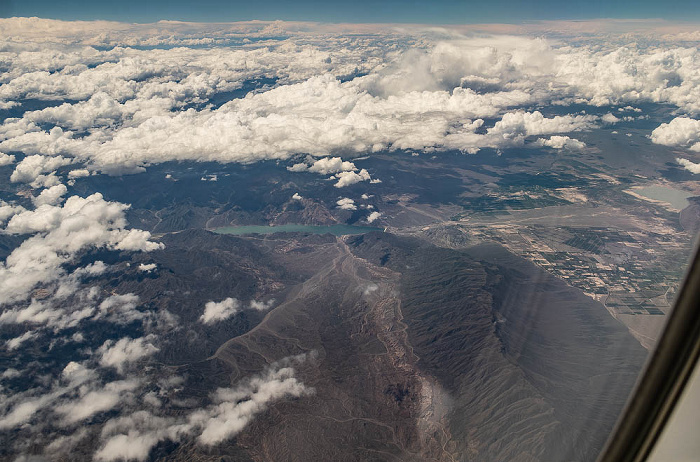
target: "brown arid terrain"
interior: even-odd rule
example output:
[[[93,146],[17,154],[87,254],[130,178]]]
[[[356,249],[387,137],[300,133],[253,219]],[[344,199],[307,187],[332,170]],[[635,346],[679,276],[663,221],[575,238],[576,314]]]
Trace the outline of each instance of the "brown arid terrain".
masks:
[[[379,460],[487,461],[590,460],[600,450],[636,378],[646,353],[633,337],[596,302],[496,244],[461,250],[438,248],[422,240],[377,233],[351,237],[307,236],[286,233],[242,239],[223,235],[216,237],[219,259],[224,249],[241,264],[241,253],[250,253],[260,283],[273,272],[297,275],[298,283],[286,280],[285,299],[254,325],[222,343],[208,358],[177,366],[194,389],[199,380],[228,387],[286,358],[301,358],[293,364],[297,377],[310,391],[302,397],[275,402],[236,437],[234,443],[206,449],[189,443],[162,449],[163,460],[246,460],[266,461]],[[165,253],[192,242],[193,235],[180,241],[174,234]]]

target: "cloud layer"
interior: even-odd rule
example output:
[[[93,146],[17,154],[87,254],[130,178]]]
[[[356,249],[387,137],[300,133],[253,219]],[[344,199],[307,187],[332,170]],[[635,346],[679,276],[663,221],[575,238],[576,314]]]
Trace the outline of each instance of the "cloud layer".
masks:
[[[378,41],[327,37],[325,42],[295,37],[261,46],[156,49],[142,50],[118,47],[105,51],[83,46],[8,44],[4,57],[8,70],[3,73],[0,98],[9,104],[29,97],[66,103],[21,113],[21,117],[6,120],[0,127],[0,149],[5,153],[22,152],[28,156],[17,164],[11,180],[40,187],[58,184],[51,173],[71,162],[108,174],[136,173],[151,164],[174,160],[253,162],[265,159],[287,159],[298,154],[309,154],[329,164],[307,163],[307,171],[335,176],[337,188],[372,179],[369,171],[343,167],[341,156],[396,150],[460,150],[465,152],[521,145],[527,136],[560,135],[587,129],[620,118],[608,113],[602,118],[579,114],[544,116],[532,107],[578,103],[601,106],[655,102],[675,105],[692,118],[700,112],[700,57],[698,49],[666,46],[570,45],[549,43],[544,40],[506,36],[441,39],[407,35],[403,47],[381,47]],[[208,104],[210,97],[240,90],[241,95],[219,105]],[[669,129],[678,133],[696,120],[678,118]],[[675,142],[660,129],[653,138],[662,143]],[[250,82],[268,79],[270,83],[254,91]],[[130,26],[110,25],[114,31],[129,30]],[[496,119],[495,126],[484,129],[486,119]],[[84,30],[94,30],[95,24],[79,23]],[[3,20],[8,31],[14,27],[12,20]],[[47,22],[46,31],[63,25]],[[693,141],[682,137],[676,142]]]

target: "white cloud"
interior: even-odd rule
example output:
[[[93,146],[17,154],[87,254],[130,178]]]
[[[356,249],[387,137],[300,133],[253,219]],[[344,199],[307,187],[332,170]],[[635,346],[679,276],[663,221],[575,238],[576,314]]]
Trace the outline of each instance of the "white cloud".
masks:
[[[123,373],[126,365],[132,362],[138,361],[159,351],[159,349],[150,343],[148,338],[139,338],[135,339],[124,337],[117,341],[108,340],[99,348],[97,352],[100,356],[100,364],[105,367],[114,367],[119,373]]]
[[[90,174],[89,170],[85,169],[75,169],[68,172],[68,177],[72,179],[81,178],[90,176]]]
[[[583,142],[566,136],[560,136],[554,135],[548,139],[544,139],[540,138],[536,140],[535,144],[541,146],[550,147],[556,149],[565,149],[578,150],[582,149],[587,145]]]
[[[26,210],[24,207],[18,205],[10,204],[4,201],[0,200],[0,224],[4,224],[6,220],[14,215]]]
[[[46,204],[51,205],[55,205],[61,202],[63,197],[67,192],[66,186],[62,184],[59,184],[43,190],[38,196],[33,199],[33,201],[36,206],[40,206]]]
[[[681,165],[687,170],[695,174],[700,174],[700,163],[695,163],[687,159],[681,158],[676,158],[677,162]]]
[[[48,394],[26,400],[13,407],[12,411],[1,417],[0,418],[0,429],[5,430],[27,423],[38,411],[48,405],[55,400],[58,395],[54,393],[52,394]]]
[[[270,368],[262,377],[253,378],[245,384],[232,389],[218,389],[214,396],[215,405],[203,411],[193,413],[189,419],[189,423],[202,429],[197,441],[205,445],[214,445],[222,442],[236,435],[258,414],[266,409],[269,403],[287,397],[299,397],[307,394],[311,391],[294,377],[294,369],[290,367]]]
[[[65,436],[60,436],[50,443],[45,449],[44,453],[53,455],[57,454],[68,455],[75,453],[75,447],[91,433],[87,428],[81,428],[73,433]]]
[[[274,305],[275,301],[274,299],[271,299],[266,302],[261,301],[251,300],[249,304],[250,309],[256,310],[259,311],[265,311],[270,309]]]
[[[157,263],[143,264],[143,263],[138,266],[139,271],[146,272],[150,272],[154,271],[157,267]]]
[[[222,162],[250,162],[263,159],[285,159],[297,153],[308,153],[319,157],[340,149],[358,152],[370,152],[385,149],[419,149],[441,147],[468,150],[500,143],[499,138],[479,136],[472,134],[482,122],[472,123],[464,119],[474,114],[493,116],[499,111],[496,107],[481,107],[483,96],[458,88],[451,94],[446,92],[394,95],[385,98],[369,95],[362,80],[341,83],[332,76],[326,75],[312,78],[302,83],[283,86],[251,97],[232,101],[215,110],[175,112],[165,110],[142,121],[129,122],[114,130],[109,129],[81,138],[75,138],[68,132],[51,134],[33,132],[8,139],[0,143],[4,149],[20,149],[34,154],[69,153],[82,161],[89,161],[104,172],[115,174],[140,171],[147,164],[172,160],[210,160]],[[299,163],[289,168],[293,171],[315,170],[319,172],[343,169],[352,163],[336,165],[332,158],[309,167]],[[561,125],[535,128],[533,134],[573,130],[579,128],[573,124],[559,124],[567,119],[554,117],[554,122]],[[506,118],[499,126],[500,134],[510,120]],[[457,121],[463,121],[457,129],[453,124]]]
[[[341,188],[349,186],[363,181],[368,181],[372,179],[366,169],[363,169],[358,172],[346,171],[335,174],[338,181],[333,185],[337,188]]]
[[[0,167],[3,166],[9,165],[15,162],[15,157],[14,155],[10,155],[0,152]]]
[[[65,275],[63,265],[69,262],[79,252],[88,248],[103,248],[134,251],[149,251],[162,248],[162,244],[149,241],[150,233],[136,229],[125,229],[127,224],[123,213],[129,206],[120,203],[105,201],[100,193],[96,193],[86,198],[75,196],[69,197],[62,206],[46,204],[40,205],[34,210],[25,210],[12,216],[4,231],[11,234],[33,234],[9,255],[4,263],[0,263],[0,304],[26,299],[30,291],[40,284],[45,284],[56,281]]]
[[[141,381],[137,379],[122,380],[101,384],[97,380],[99,375],[94,371],[77,362],[71,362],[66,365],[59,379],[53,381],[48,391],[40,395],[35,395],[38,389],[30,389],[15,394],[7,399],[0,400],[0,412],[4,411],[4,415],[0,418],[0,428],[7,429],[20,426],[30,422],[39,412],[48,417],[48,413],[57,413],[61,419],[46,419],[39,428],[44,428],[46,424],[56,427],[72,426],[98,413],[113,409],[125,403],[133,400],[135,390],[141,386]]]
[[[217,321],[225,320],[233,316],[239,311],[241,304],[237,299],[229,297],[220,302],[210,301],[206,303],[204,312],[200,317],[200,321],[205,324],[212,324]]]
[[[357,210],[357,208],[355,204],[353,199],[347,198],[340,198],[336,203],[338,208],[345,210]]]
[[[312,165],[308,167],[308,171],[325,175],[343,172],[354,171],[356,168],[353,162],[344,161],[339,157],[317,159]]]
[[[86,367],[82,364],[71,360],[64,368],[61,374],[62,378],[67,379],[70,383],[79,385],[95,379],[96,375],[95,371]]]
[[[19,377],[23,374],[19,370],[12,368],[7,368],[1,373],[0,374],[0,378],[3,379],[9,379]]]
[[[620,121],[620,118],[617,117],[611,113],[604,114],[601,118],[602,121],[608,124],[612,124],[616,123]]]
[[[16,349],[23,343],[37,336],[37,332],[33,331],[28,331],[20,336],[9,340],[5,344],[8,351],[12,351]]]
[[[304,198],[298,193],[294,193],[292,197],[293,200],[301,200]]]
[[[507,113],[497,122],[493,128],[488,130],[489,135],[512,140],[520,137],[558,133],[563,133],[577,131],[592,128],[595,120],[594,116],[569,115],[563,116],[556,116],[552,118],[546,118],[538,111],[530,112],[519,111]]]
[[[287,167],[287,170],[291,172],[304,172],[308,171],[309,166],[305,163],[296,163],[291,166]]]
[[[10,182],[30,183],[34,183],[38,180],[43,180],[47,177],[43,174],[56,170],[57,168],[71,163],[71,159],[60,156],[53,157],[38,155],[31,155],[26,157],[16,165],[15,169],[10,178]]]
[[[61,315],[61,311],[52,308],[51,304],[46,304],[36,300],[32,300],[32,302],[26,307],[19,309],[5,310],[0,316],[0,324],[16,324],[20,323],[47,324],[55,322]]]
[[[368,215],[367,219],[366,219],[368,223],[372,223],[382,216],[382,213],[381,213],[377,211],[373,211]]]
[[[362,181],[368,181],[372,179],[369,173],[366,169],[358,170],[353,162],[344,161],[339,157],[325,157],[317,160],[311,158],[306,160],[310,163],[298,163],[286,168],[292,172],[309,172],[318,173],[324,175],[333,174],[330,178],[339,180],[333,185],[339,189]]]
[[[135,460],[141,461],[146,460],[152,448],[162,439],[166,439],[166,435],[155,429],[150,432],[129,431],[127,434],[118,434],[111,437],[105,443],[94,455],[94,459],[98,461]]]
[[[676,117],[671,122],[662,124],[654,130],[651,135],[652,142],[663,145],[670,146],[686,147],[691,150],[700,152],[700,121],[686,117]]]
[[[126,324],[146,318],[147,314],[138,310],[139,296],[129,293],[127,294],[116,294],[110,296],[100,303],[95,319],[105,319],[115,324]]]
[[[132,379],[112,382],[108,383],[100,389],[88,391],[78,398],[60,405],[56,407],[56,412],[62,415],[64,420],[68,424],[75,424],[91,417],[96,414],[110,410],[118,406],[130,392],[134,391],[139,386],[140,382]]]

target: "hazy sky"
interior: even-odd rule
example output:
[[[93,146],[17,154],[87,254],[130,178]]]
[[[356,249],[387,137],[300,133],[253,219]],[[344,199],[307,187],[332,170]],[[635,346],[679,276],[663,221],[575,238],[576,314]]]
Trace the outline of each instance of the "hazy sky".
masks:
[[[101,0],[0,0],[0,16],[35,16],[59,19],[104,19],[135,22],[150,22],[162,19],[194,21],[219,22],[259,19],[305,20],[328,22],[394,22],[417,23],[466,23],[503,22],[514,23],[531,20],[611,18],[659,18],[673,20],[700,21],[700,3],[696,0],[619,0],[591,0],[576,2],[561,0],[518,1],[514,0],[435,0],[427,1],[405,0],[347,0],[343,1],[323,0],[267,0],[263,1],[215,0],[121,0],[112,2]]]

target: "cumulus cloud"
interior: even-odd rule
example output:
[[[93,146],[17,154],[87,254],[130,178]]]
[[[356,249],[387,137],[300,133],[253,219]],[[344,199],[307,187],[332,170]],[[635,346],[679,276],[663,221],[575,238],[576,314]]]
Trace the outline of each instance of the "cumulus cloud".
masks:
[[[111,295],[100,303],[95,319],[104,319],[115,324],[128,324],[132,322],[144,319],[148,315],[137,309],[139,302],[139,297],[134,294],[128,293],[126,294],[119,294]]]
[[[587,145],[583,142],[566,136],[559,136],[555,135],[547,139],[540,138],[536,140],[535,144],[539,146],[550,147],[556,149],[563,149],[578,150],[582,149]]]
[[[74,273],[60,284],[53,297],[49,297],[43,300],[32,299],[28,305],[19,304],[12,308],[4,310],[0,316],[0,324],[29,324],[36,328],[45,327],[57,332],[69,328],[73,328],[86,319],[99,319],[99,313],[95,316],[95,309],[91,304],[96,294],[94,288],[80,290],[76,291],[75,287],[80,277]],[[37,294],[48,295],[49,291],[41,290]],[[71,298],[67,300],[67,295],[71,295]]]
[[[118,380],[102,384],[96,371],[87,367],[83,364],[72,361],[66,365],[62,372],[42,394],[37,394],[38,389],[27,389],[0,400],[0,429],[9,429],[29,423],[40,415],[46,416],[54,414],[60,419],[46,419],[47,424],[56,428],[70,427],[99,413],[114,409],[133,399],[135,391],[141,386],[141,381],[137,379]],[[47,425],[42,422],[41,427]]]
[[[256,310],[259,311],[265,311],[273,307],[275,302],[275,299],[271,299],[266,302],[262,301],[251,300],[249,304],[250,309]]]
[[[5,232],[11,234],[33,234],[9,255],[4,263],[0,263],[0,304],[18,301],[27,298],[31,290],[38,285],[53,282],[65,275],[63,265],[71,261],[77,253],[89,248],[103,248],[133,251],[150,251],[162,248],[162,244],[149,241],[150,233],[136,229],[126,229],[127,224],[124,213],[128,206],[120,203],[105,201],[100,193],[96,193],[86,198],[75,196],[69,197],[62,206],[46,204],[39,205],[35,210],[27,210],[14,214],[7,223]]]
[[[366,219],[368,223],[372,223],[382,216],[382,213],[381,213],[377,211],[374,211],[370,213]]]
[[[39,155],[31,155],[26,157],[16,165],[15,169],[10,178],[10,182],[29,183],[36,187],[41,184],[46,184],[47,176],[45,173],[52,172],[60,167],[71,163],[71,159],[65,158],[61,156],[52,157]]]
[[[303,163],[296,163],[291,166],[287,167],[287,170],[291,172],[304,172],[308,171],[309,166],[305,163],[301,162]]]
[[[325,175],[334,173],[352,171],[356,169],[354,163],[347,161],[343,161],[340,157],[326,158],[316,160],[313,164],[308,167],[308,171]]]
[[[662,124],[654,130],[651,135],[651,139],[653,143],[669,146],[685,147],[691,150],[700,152],[700,121],[686,117],[676,117],[671,122]]]
[[[67,192],[67,187],[62,184],[58,184],[42,191],[38,196],[33,199],[33,201],[36,206],[40,206],[46,204],[50,205],[54,205],[61,202],[63,197]]]
[[[0,379],[9,379],[19,377],[23,374],[18,370],[13,368],[7,368],[1,373],[0,374]]]
[[[237,299],[230,297],[218,302],[210,301],[206,303],[204,312],[200,317],[200,321],[205,324],[212,324],[218,321],[227,319],[235,315],[239,311],[241,304]]]
[[[56,407],[56,412],[62,415],[64,420],[68,424],[75,424],[91,417],[96,414],[110,410],[119,405],[127,394],[135,390],[139,385],[139,381],[134,379],[112,382],[108,383],[99,389],[88,391],[78,398]]]
[[[74,361],[70,361],[64,368],[61,374],[62,378],[67,380],[73,384],[81,384],[96,378],[96,374],[94,370],[88,368],[84,365]]]
[[[355,204],[353,199],[347,198],[340,198],[336,203],[338,208],[345,210],[350,210],[352,211],[357,210],[357,206]]]
[[[105,427],[102,435],[107,435],[111,432],[117,433],[107,437],[104,445],[94,454],[94,459],[98,461],[134,460],[142,461],[146,460],[151,450],[158,442],[166,439],[177,440],[179,435],[178,428],[168,426],[170,420],[157,417],[145,411],[138,411],[130,416],[111,420]],[[124,431],[124,433],[117,432]]]
[[[362,289],[363,295],[367,296],[375,292],[379,289],[378,285],[374,283],[369,283],[363,288]]]
[[[214,445],[222,442],[236,435],[258,414],[264,411],[270,402],[287,397],[299,397],[309,393],[309,389],[294,377],[294,369],[290,367],[273,368],[260,377],[253,378],[245,384],[233,389],[218,389],[213,398],[216,404],[208,409],[194,413],[189,417],[190,424],[201,428],[201,432],[198,438],[199,442],[205,445]]]
[[[334,186],[337,188],[341,188],[349,186],[363,181],[367,181],[371,180],[370,175],[366,169],[362,169],[358,172],[348,171],[341,172],[335,175],[338,180]]]
[[[147,338],[139,338],[135,339],[124,337],[117,341],[108,340],[99,348],[97,352],[100,356],[100,364],[105,367],[114,367],[119,373],[123,373],[125,366],[129,363],[138,361],[157,352],[159,349],[150,343]]]
[[[676,161],[687,170],[695,174],[700,174],[700,163],[695,163],[687,159],[681,158],[677,158]]]
[[[8,203],[4,201],[0,200],[0,224],[2,224],[8,219],[14,215],[26,210],[24,207],[17,205]]]
[[[0,152],[0,167],[4,166],[9,165],[15,162],[15,157],[14,155],[10,155]]]
[[[61,375],[65,385],[54,383],[52,389],[41,395],[35,395],[36,390],[31,389],[17,393],[5,399],[0,399],[0,429],[7,429],[23,425],[31,421],[37,413],[45,409],[53,410],[57,401],[76,390],[85,395],[95,388],[89,384],[97,378],[95,372],[76,362],[70,362],[64,369]]]
[[[298,193],[294,193],[292,197],[293,200],[301,200],[304,198]]]
[[[50,443],[45,449],[45,454],[63,454],[68,455],[74,453],[76,445],[87,437],[90,433],[88,428],[81,428],[73,433],[65,436],[60,436]]]
[[[26,400],[16,405],[11,411],[0,418],[0,429],[5,430],[27,423],[37,412],[55,400],[58,395],[59,394],[53,393]]]
[[[147,264],[143,264],[143,263],[138,266],[139,271],[146,272],[150,272],[154,271],[157,267],[156,263]]]
[[[522,137],[555,133],[563,133],[577,131],[592,128],[595,120],[595,116],[576,115],[556,116],[552,118],[546,118],[543,114],[538,111],[530,112],[519,111],[507,113],[497,122],[493,128],[488,131],[488,135],[510,139],[515,139]]]
[[[20,426],[30,422],[38,415],[54,414],[60,418],[47,420],[48,425],[57,428],[73,427],[77,424],[97,414],[117,408],[133,400],[137,391],[142,384],[141,379],[127,379],[101,383],[97,372],[80,363],[70,362],[65,367],[57,380],[53,381],[48,389],[37,396],[37,389],[30,389],[17,393],[6,399],[0,400],[0,429],[7,429]]]
[[[365,169],[358,170],[354,163],[349,161],[344,161],[339,157],[325,157],[317,160],[307,159],[308,163],[298,163],[286,168],[292,172],[308,172],[317,173],[325,175],[331,174],[330,179],[334,179],[338,180],[334,185],[337,189],[364,181],[370,181],[371,177],[368,171]]]
[[[602,121],[608,124],[613,124],[619,122],[621,119],[617,117],[611,113],[604,114],[601,118]]]
[[[5,344],[8,351],[12,351],[18,348],[25,342],[37,336],[37,332],[33,331],[28,331],[20,336],[9,340]]]
[[[90,176],[90,174],[89,170],[85,169],[75,169],[68,172],[68,178],[73,179],[86,177]]]

